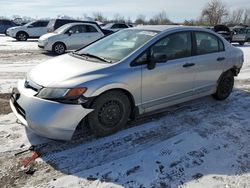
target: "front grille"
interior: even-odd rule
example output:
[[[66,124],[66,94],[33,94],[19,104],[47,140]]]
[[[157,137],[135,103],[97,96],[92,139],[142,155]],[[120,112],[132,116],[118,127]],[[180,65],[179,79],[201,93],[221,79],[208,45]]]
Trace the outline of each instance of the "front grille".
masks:
[[[26,118],[25,110],[13,99],[15,98],[11,98],[11,100],[13,104],[16,109],[17,113],[21,115],[25,120]]]

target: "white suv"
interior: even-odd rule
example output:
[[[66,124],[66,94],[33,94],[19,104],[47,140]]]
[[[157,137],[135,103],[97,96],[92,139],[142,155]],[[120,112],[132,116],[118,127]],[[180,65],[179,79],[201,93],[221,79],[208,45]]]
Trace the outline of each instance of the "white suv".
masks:
[[[97,24],[93,23],[69,23],[59,28],[52,33],[48,33],[40,37],[38,41],[38,47],[47,51],[52,51],[58,55],[62,54],[67,50],[74,50],[83,47],[100,38],[104,36],[104,34],[100,27]]]
[[[7,30],[6,33],[9,36],[15,38],[19,41],[25,41],[29,38],[38,38],[42,35],[46,33],[47,33],[47,26],[49,22],[49,21],[44,20],[41,20],[37,21],[33,21],[26,24],[22,26],[13,27]]]

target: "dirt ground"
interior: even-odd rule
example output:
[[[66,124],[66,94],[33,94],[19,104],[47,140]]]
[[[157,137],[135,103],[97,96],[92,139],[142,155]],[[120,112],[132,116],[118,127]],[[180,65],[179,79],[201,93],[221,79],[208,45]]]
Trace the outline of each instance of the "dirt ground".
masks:
[[[1,94],[0,92],[0,106],[1,106],[0,110],[0,114],[7,114],[11,112],[11,109],[9,103],[10,96],[9,92],[8,94]]]

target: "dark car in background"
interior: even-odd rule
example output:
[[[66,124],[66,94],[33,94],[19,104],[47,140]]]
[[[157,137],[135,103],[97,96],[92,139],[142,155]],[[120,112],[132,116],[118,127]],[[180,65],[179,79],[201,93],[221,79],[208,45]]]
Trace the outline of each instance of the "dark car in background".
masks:
[[[6,34],[7,29],[11,28],[12,27],[18,26],[19,25],[14,22],[10,20],[4,19],[0,19],[0,34]]]
[[[213,30],[217,33],[219,34],[228,41],[230,42],[232,41],[232,37],[233,33],[227,26],[223,25],[218,25],[214,26]]]
[[[69,19],[53,19],[52,21],[51,19],[47,27],[47,32],[53,32],[60,27],[66,24],[71,23],[85,23],[96,24],[98,28],[100,28],[101,31],[102,29],[102,32],[106,35],[112,34],[113,32],[109,30],[103,29],[95,22],[91,21],[74,20]]]
[[[66,24],[71,23],[82,22],[84,22],[79,20],[63,19],[52,19],[51,21],[50,19],[49,25],[48,23],[47,30],[48,32],[52,32],[59,28],[60,27]]]
[[[240,44],[240,45],[244,45],[246,42],[250,42],[250,27],[245,27],[247,28],[241,28],[235,31],[235,34],[233,35],[232,42],[236,42]]]

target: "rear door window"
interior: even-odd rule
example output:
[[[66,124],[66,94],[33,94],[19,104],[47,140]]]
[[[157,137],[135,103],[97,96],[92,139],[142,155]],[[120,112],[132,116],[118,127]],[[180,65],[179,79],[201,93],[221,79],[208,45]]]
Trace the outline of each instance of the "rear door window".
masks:
[[[197,49],[197,55],[200,55],[214,53],[222,51],[224,51],[224,47],[223,43],[219,38],[212,34],[204,32],[195,32],[196,43]]]
[[[48,24],[48,22],[42,21],[38,21],[40,22],[36,22],[31,25],[34,27],[46,27]]]
[[[94,33],[94,32],[98,32],[96,28],[90,25],[86,25],[86,28],[87,32]]]

